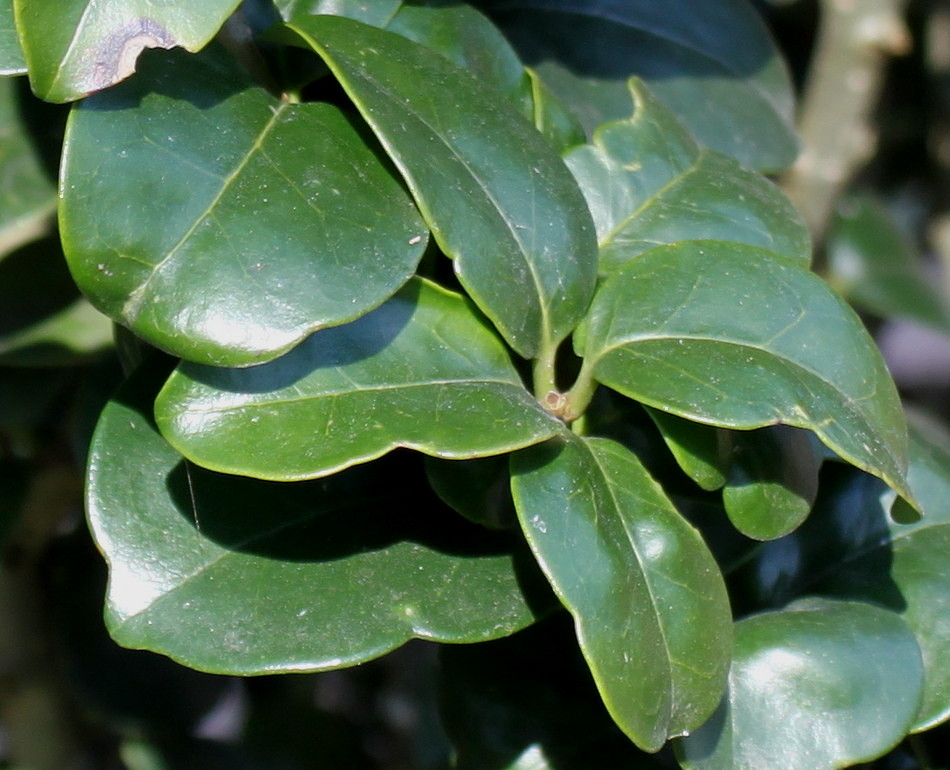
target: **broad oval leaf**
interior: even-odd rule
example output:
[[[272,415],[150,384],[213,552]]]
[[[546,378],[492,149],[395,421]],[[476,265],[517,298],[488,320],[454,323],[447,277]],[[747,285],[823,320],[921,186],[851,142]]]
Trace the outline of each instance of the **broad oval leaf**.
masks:
[[[676,743],[681,765],[689,770],[835,770],[880,756],[904,738],[918,706],[922,682],[920,654],[912,633],[898,615],[868,604],[815,599],[798,602],[783,610],[742,620],[736,627],[736,647],[726,696],[715,716],[698,731]]]
[[[137,78],[82,103],[72,114],[66,140],[60,217],[63,243],[76,281],[98,308],[154,345],[185,358],[215,365],[241,366],[276,357],[317,329],[353,320],[386,300],[413,274],[427,242],[426,228],[409,198],[339,110],[327,104],[287,104],[252,86],[221,50],[211,49],[196,56],[174,53],[147,57]]]
[[[558,432],[562,424],[544,410],[524,388],[503,344],[460,296],[416,279],[381,307],[353,323],[316,333],[292,352],[268,364],[246,369],[226,369],[183,363],[160,393],[155,408],[161,432],[186,456],[207,468],[277,480],[314,478],[381,456],[397,447],[408,447],[437,457],[462,459],[503,453],[542,441]]]
[[[660,103],[636,77],[629,84],[635,107],[632,119],[605,124],[594,133],[594,144],[573,149],[565,158],[586,197],[596,225],[600,250],[600,270],[608,273],[655,246],[687,240],[708,239],[740,242],[770,250],[807,265],[810,259],[811,237],[789,200],[768,179],[745,169],[728,156],[701,147],[670,111]]]
[[[492,535],[443,509],[432,497],[418,494],[426,486],[418,464],[374,464],[316,482],[280,484],[213,473],[187,463],[161,438],[149,416],[154,390],[140,372],[104,410],[92,442],[87,492],[88,514],[93,533],[111,568],[106,613],[109,630],[119,644],[161,652],[191,667],[220,673],[247,674],[340,668],[374,658],[415,637],[448,642],[480,642],[508,634],[534,621],[522,589],[531,568],[531,558],[503,535]]]
[[[563,604],[574,616],[578,639],[609,712],[624,732],[642,749],[656,752],[668,738],[695,729],[710,716],[722,696],[732,645],[730,606],[721,574],[698,532],[683,519],[634,455],[614,441],[565,435],[512,457],[512,490],[522,527],[534,553]]]
[[[792,121],[793,91],[785,66],[761,19],[745,0],[673,0],[661,4],[651,0],[478,0],[474,4],[486,10],[509,37],[527,65],[535,66],[551,88],[577,111],[591,136],[599,124],[630,115],[630,96],[626,81],[632,74],[644,78],[662,102],[675,112],[704,145],[725,153],[754,168],[773,171],[786,167],[795,159],[797,144]]]
[[[906,481],[906,425],[897,392],[877,348],[851,309],[815,275],[794,263],[763,250],[735,243],[696,241],[652,249],[614,273],[599,290],[576,346],[598,381],[644,403],[695,421],[743,430],[781,423],[810,430],[841,457],[884,480],[910,502],[914,499]]]
[[[206,45],[237,6],[240,0],[204,0],[197,4],[189,4],[186,11],[177,3],[148,0],[13,0],[17,27],[24,52],[32,87],[38,96],[48,101],[67,102],[108,87],[126,78],[135,71],[137,58],[144,49],[182,47],[190,51],[197,51]]]
[[[878,480],[851,470],[830,476],[813,515],[799,531],[758,551],[743,579],[760,602],[783,603],[797,594],[818,592],[839,597],[873,602],[899,613],[914,632],[922,652],[925,676],[923,699],[912,728],[915,732],[929,729],[950,718],[950,671],[945,663],[950,655],[950,566],[946,557],[950,547],[950,441],[944,432],[912,421],[908,478],[925,515],[917,524],[896,524],[885,515],[890,493]]]
[[[594,230],[584,199],[554,148],[493,89],[429,49],[399,36],[346,18],[323,16],[297,19],[285,29],[281,39],[311,48],[323,57],[401,171],[441,249],[454,260],[456,273],[467,292],[517,352],[528,358],[553,353],[557,343],[572,331],[589,304],[596,278],[596,249]]]

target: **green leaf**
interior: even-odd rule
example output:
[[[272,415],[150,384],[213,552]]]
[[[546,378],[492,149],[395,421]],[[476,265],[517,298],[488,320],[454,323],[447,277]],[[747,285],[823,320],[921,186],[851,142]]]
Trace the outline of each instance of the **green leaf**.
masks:
[[[612,440],[564,436],[512,457],[512,489],[522,527],[534,553],[563,604],[574,616],[579,643],[609,712],[632,741],[647,751],[657,751],[668,738],[695,729],[710,716],[722,695],[732,643],[730,609],[721,574],[700,536],[679,514],[633,454]]]
[[[166,48],[181,47],[193,52],[205,46],[239,4],[239,0],[204,0],[199,4],[191,4],[185,13],[178,4],[147,0],[13,0],[16,22],[34,92],[44,100],[56,102],[72,101],[115,84],[135,72],[138,55],[146,48]]]
[[[828,242],[828,264],[829,280],[850,302],[867,311],[885,318],[896,316],[908,318],[944,332],[950,331],[950,309],[933,282],[924,273],[917,253],[883,206],[866,197],[856,197],[844,201],[839,207],[829,229]]]
[[[728,464],[723,457],[723,445],[726,440],[721,430],[713,427],[688,420],[669,413],[647,407],[646,411],[657,427],[664,441],[682,470],[703,489],[709,491],[721,488],[726,482],[726,468]]]
[[[56,206],[56,186],[43,169],[41,159],[25,126],[19,103],[18,84],[16,80],[0,78],[0,258],[24,243],[43,233]]]
[[[208,468],[278,480],[310,478],[331,474],[346,467],[379,457],[397,447],[408,447],[437,457],[461,459],[504,453],[542,441],[560,431],[562,423],[542,409],[522,385],[503,345],[461,297],[416,279],[379,309],[351,324],[319,332],[285,356],[271,363],[247,369],[221,369],[186,363],[181,365],[162,391],[156,405],[157,421],[164,435],[189,458]]]
[[[867,604],[812,599],[799,602],[782,611],[752,617],[737,624],[735,650],[727,695],[715,716],[699,730],[678,742],[677,749],[683,767],[694,770],[831,770],[876,758],[898,743],[908,730],[918,705],[922,681],[919,649],[908,627],[896,614]]]
[[[793,91],[782,58],[755,10],[745,0],[674,0],[662,4],[646,0],[480,0],[474,4],[486,10],[512,41],[524,62],[535,68],[552,89],[576,110],[591,135],[602,122],[626,118],[632,111],[627,81],[632,74],[644,78],[660,100],[682,119],[702,144],[734,157],[745,165],[769,171],[787,167],[797,155],[797,142],[792,125]]]
[[[854,472],[836,474],[806,525],[792,536],[764,547],[750,566],[751,587],[760,600],[778,604],[799,593],[816,591],[834,596],[874,602],[899,613],[914,631],[923,655],[925,678],[923,699],[912,730],[923,731],[950,719],[950,671],[945,664],[950,654],[950,568],[946,556],[950,548],[950,441],[944,431],[912,422],[908,479],[922,505],[924,516],[917,524],[894,524],[885,514],[891,493],[876,479]]]
[[[810,235],[790,202],[772,183],[722,154],[702,148],[669,110],[660,103],[638,79],[629,81],[635,107],[632,119],[605,124],[594,133],[594,144],[573,149],[565,158],[586,197],[596,225],[600,249],[600,270],[608,273],[655,246],[687,240],[708,239],[740,242],[772,251],[808,265],[811,248]]]
[[[521,587],[531,560],[504,535],[492,535],[441,508],[436,500],[418,493],[425,483],[420,468],[401,462],[381,462],[316,482],[280,484],[212,473],[187,463],[161,438],[149,417],[154,390],[141,376],[127,386],[104,410],[91,447],[87,502],[93,536],[111,566],[106,616],[110,632],[119,644],[161,652],[193,668],[222,673],[247,674],[339,668],[377,657],[414,637],[450,642],[477,642],[508,634],[534,621]]]
[[[501,529],[518,526],[510,489],[509,459],[505,454],[488,457],[466,460],[442,460],[431,457],[425,457],[426,474],[433,491],[448,505],[471,521],[490,528]]]
[[[526,71],[517,55],[497,28],[485,17],[470,6],[438,0],[415,0],[410,5],[398,0],[384,0],[368,4],[361,0],[310,0],[302,2],[285,0],[277,3],[285,21],[293,21],[319,14],[342,16],[399,34],[440,54],[477,77],[483,85],[492,86],[508,97],[534,125],[560,149],[586,141],[584,131],[576,119],[532,71]]]
[[[291,21],[308,16],[317,15],[327,15],[342,16],[378,27],[384,27],[399,11],[403,6],[403,0],[374,0],[370,2],[363,0],[275,0],[274,4],[285,21]]]
[[[65,152],[61,225],[64,246],[77,282],[98,308],[154,345],[185,358],[211,364],[240,366],[276,357],[317,329],[356,319],[388,298],[413,274],[426,244],[426,228],[407,195],[339,110],[329,104],[288,104],[253,86],[222,51],[215,49],[193,57],[179,53],[147,56],[136,79],[83,102],[71,116]]]
[[[459,280],[482,311],[494,322],[510,345],[523,357],[549,355],[578,322],[589,304],[596,276],[596,252],[593,226],[583,197],[555,150],[497,94],[469,73],[403,37],[346,19],[326,16],[298,19],[283,32],[283,39],[310,47],[324,58],[401,171],[441,249],[454,260]]]
[[[545,84],[534,70],[526,68],[532,91],[531,103],[533,107],[533,114],[532,118],[536,128],[550,140],[562,153],[570,148],[586,142],[586,133],[577,118],[568,108]]]
[[[0,365],[33,366],[61,366],[79,363],[87,356],[109,348],[112,344],[112,323],[92,308],[80,295],[71,279],[57,241],[53,239],[45,239],[28,245],[0,261]]]
[[[844,459],[883,479],[910,502],[914,498],[906,482],[906,426],[898,395],[879,352],[854,312],[818,278],[802,267],[766,251],[736,243],[695,241],[652,249],[611,275],[596,295],[583,334],[576,337],[577,353],[588,359],[586,366],[598,381],[648,405],[693,420],[723,427],[747,429],[781,423],[814,431],[820,440]]]
[[[15,25],[13,9],[13,0],[0,0],[0,75],[6,76],[26,73],[26,65],[22,48],[19,41]]]
[[[762,540],[769,540],[784,536],[798,527],[807,517],[817,496],[818,476],[822,461],[811,434],[789,426],[777,425],[750,431],[728,431],[723,435],[731,453],[728,481],[723,490],[723,501],[730,520],[747,537]]]

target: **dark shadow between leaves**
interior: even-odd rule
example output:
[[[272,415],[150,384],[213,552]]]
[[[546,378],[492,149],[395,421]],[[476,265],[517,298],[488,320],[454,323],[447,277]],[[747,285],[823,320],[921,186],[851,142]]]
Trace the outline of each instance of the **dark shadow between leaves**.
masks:
[[[538,617],[548,613],[557,602],[519,533],[493,531],[469,522],[440,501],[429,489],[419,454],[399,450],[379,460],[318,480],[302,482],[269,482],[208,471],[184,460],[173,468],[165,482],[180,514],[205,537],[228,549],[287,562],[331,562],[390,548],[402,542],[414,543],[432,551],[461,558],[511,557],[513,569],[529,606]]]
[[[71,277],[56,235],[29,244],[0,260],[0,338],[23,331],[66,309],[79,298],[80,294]]]
[[[581,770],[626,767],[650,770],[675,766],[668,749],[655,756],[639,751],[612,721],[601,700],[578,647],[569,615],[561,611],[508,638],[476,645],[446,646],[440,649],[440,704],[444,726],[457,752],[457,770],[504,770],[533,746],[540,750],[552,770]]]
[[[144,97],[155,94],[188,103],[201,110],[211,109],[231,97],[253,86],[252,82],[237,66],[222,46],[213,43],[195,55],[180,48],[166,49],[146,49],[139,56],[136,63],[136,72],[128,79],[84,100],[80,109],[104,112],[139,108]]]
[[[219,368],[185,362],[181,366],[182,373],[197,382],[222,391],[240,393],[267,393],[290,387],[316,370],[351,365],[377,354],[388,346],[411,320],[417,303],[419,284],[411,281],[393,297],[378,308],[353,322],[315,332],[288,353],[270,362],[241,369]]]
[[[738,614],[783,606],[801,596],[817,594],[838,598],[871,601],[898,613],[906,609],[907,603],[899,587],[892,577],[893,547],[885,502],[891,494],[883,482],[855,468],[838,463],[827,463],[821,473],[818,498],[810,516],[800,528],[785,537],[762,545],[748,562],[729,578],[738,590],[729,591]]]
[[[753,76],[769,65],[768,48],[764,46],[747,46],[742,57],[732,57],[734,71],[728,71],[709,55],[674,38],[618,21],[627,10],[622,2],[601,1],[592,7],[566,0],[476,0],[473,4],[491,17],[505,33],[528,67],[550,59],[579,77],[594,81],[625,81],[633,74],[652,79],[729,77],[741,80]],[[664,12],[676,17],[678,12],[674,8]],[[689,12],[681,8],[684,17]]]

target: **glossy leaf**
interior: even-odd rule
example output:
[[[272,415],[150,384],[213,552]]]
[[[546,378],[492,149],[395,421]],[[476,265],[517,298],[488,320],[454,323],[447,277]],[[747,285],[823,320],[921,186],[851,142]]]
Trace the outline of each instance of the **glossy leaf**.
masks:
[[[770,250],[808,265],[810,257],[810,235],[788,199],[769,181],[722,154],[702,148],[675,117],[637,78],[629,84],[635,107],[632,119],[605,124],[594,133],[594,144],[576,148],[565,159],[583,190],[595,221],[599,242],[601,271],[609,273],[653,247],[685,240],[710,239],[740,242]]]
[[[112,323],[96,311],[82,298],[71,280],[56,240],[45,239],[22,248],[0,261],[0,365],[35,366],[55,366],[76,364],[88,355],[112,347]]]
[[[723,427],[746,429],[781,423],[814,431],[821,441],[846,460],[882,478],[908,500],[914,500],[906,481],[906,426],[897,393],[878,350],[854,313],[817,277],[796,264],[759,249],[735,243],[696,241],[653,249],[614,273],[603,285],[594,300],[584,334],[577,338],[578,353],[588,358],[595,379],[629,397],[689,419]]]
[[[736,646],[727,695],[715,716],[699,730],[677,743],[682,766],[690,770],[777,770],[834,770],[878,757],[899,742],[909,728],[919,701],[922,681],[920,655],[912,633],[896,614],[867,604],[814,599],[799,602],[782,611],[764,614],[741,621],[736,628]]]
[[[186,13],[176,4],[146,0],[13,0],[17,27],[24,51],[32,86],[37,95],[48,101],[68,102],[117,83],[135,72],[138,55],[145,49],[182,47],[193,52],[205,46],[239,4],[239,0],[207,0],[189,6]]]
[[[408,447],[437,457],[462,459],[503,453],[536,443],[556,434],[563,424],[543,410],[522,385],[503,345],[462,298],[423,281],[413,281],[390,301],[357,322],[316,333],[290,353],[266,365],[245,369],[222,369],[184,363],[169,380],[156,402],[157,419],[164,435],[189,458],[211,469],[279,480],[319,477],[380,456],[397,447]]]
[[[751,431],[730,431],[725,434],[730,453],[729,476],[723,491],[723,503],[732,523],[744,534],[754,539],[765,540],[778,538],[794,530],[806,519],[816,499],[818,488],[818,475],[822,460],[809,433],[782,424]]]
[[[68,131],[63,175],[62,238],[75,278],[97,307],[154,345],[185,358],[211,364],[239,366],[277,357],[315,330],[357,318],[389,297],[413,274],[426,244],[426,228],[407,195],[339,110],[327,104],[288,104],[253,86],[220,50],[191,57],[181,53],[149,56],[136,79],[85,101],[73,114]]]
[[[443,0],[416,0],[410,4],[397,0],[369,3],[358,0],[283,0],[278,5],[284,20],[289,21],[320,14],[342,16],[402,35],[442,55],[477,77],[483,85],[494,87],[510,99],[529,120],[560,149],[585,142],[584,130],[567,108],[533,72],[526,71],[517,55],[497,28],[484,16],[468,5],[448,3]]]
[[[729,603],[719,570],[700,536],[679,514],[634,455],[612,440],[565,436],[513,456],[512,489],[522,527],[534,553],[563,604],[574,616],[579,643],[609,712],[624,732],[642,749],[656,752],[668,738],[696,728],[710,716],[722,694],[732,643]]]
[[[55,186],[43,169],[41,160],[25,127],[19,104],[18,86],[15,80],[0,78],[0,258],[22,244],[43,233],[55,208]]]
[[[318,482],[278,484],[213,473],[186,463],[159,435],[149,417],[154,389],[138,377],[105,408],[91,447],[87,503],[93,535],[111,566],[106,617],[111,634],[122,645],[158,651],[196,669],[242,674],[339,668],[376,657],[414,637],[453,642],[475,642],[508,634],[534,620],[522,591],[526,568],[508,538],[470,526],[419,492],[420,470],[377,463]]]
[[[602,122],[626,118],[632,109],[626,80],[633,74],[644,78],[662,102],[675,112],[703,144],[734,157],[750,167],[773,171],[790,165],[798,149],[792,126],[792,87],[783,63],[758,14],[743,0],[677,0],[661,4],[645,0],[478,0],[514,43],[523,60],[538,71],[552,89],[576,109],[591,135]]]
[[[26,73],[26,65],[22,48],[19,42],[13,14],[13,0],[0,0],[0,75],[6,76]]]
[[[924,697],[912,729],[926,730],[950,718],[950,674],[945,663],[950,652],[950,574],[946,556],[950,542],[950,442],[944,433],[918,427],[911,431],[909,480],[925,512],[920,522],[909,525],[895,524],[886,517],[886,506],[892,494],[877,480],[857,472],[835,474],[811,519],[798,532],[763,549],[750,565],[748,580],[759,601],[780,603],[799,593],[817,592],[879,604],[901,614],[914,632],[922,651],[925,674]]]
[[[363,0],[275,0],[274,4],[285,21],[289,21],[311,15],[329,15],[342,16],[378,27],[384,27],[397,14],[404,4],[404,0],[374,0],[370,2]]]
[[[914,249],[883,207],[868,198],[853,198],[842,202],[831,223],[828,238],[828,264],[829,280],[852,304],[886,319],[895,316],[908,318],[945,332],[950,331],[950,307],[925,273]]]
[[[283,39],[310,47],[324,58],[403,174],[441,249],[454,260],[459,280],[482,311],[494,322],[510,345],[524,357],[549,354],[579,321],[590,300],[597,272],[593,226],[582,196],[557,153],[516,111],[469,73],[403,37],[346,19],[326,16],[297,19],[286,31]]]

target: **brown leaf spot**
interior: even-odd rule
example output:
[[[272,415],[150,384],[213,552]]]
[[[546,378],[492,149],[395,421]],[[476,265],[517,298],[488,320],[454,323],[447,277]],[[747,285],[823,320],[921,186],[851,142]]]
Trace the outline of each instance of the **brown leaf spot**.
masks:
[[[142,18],[118,28],[95,54],[91,82],[87,84],[88,90],[99,90],[113,85],[134,73],[138,57],[145,48],[172,48],[178,43],[161,24],[150,18]]]

